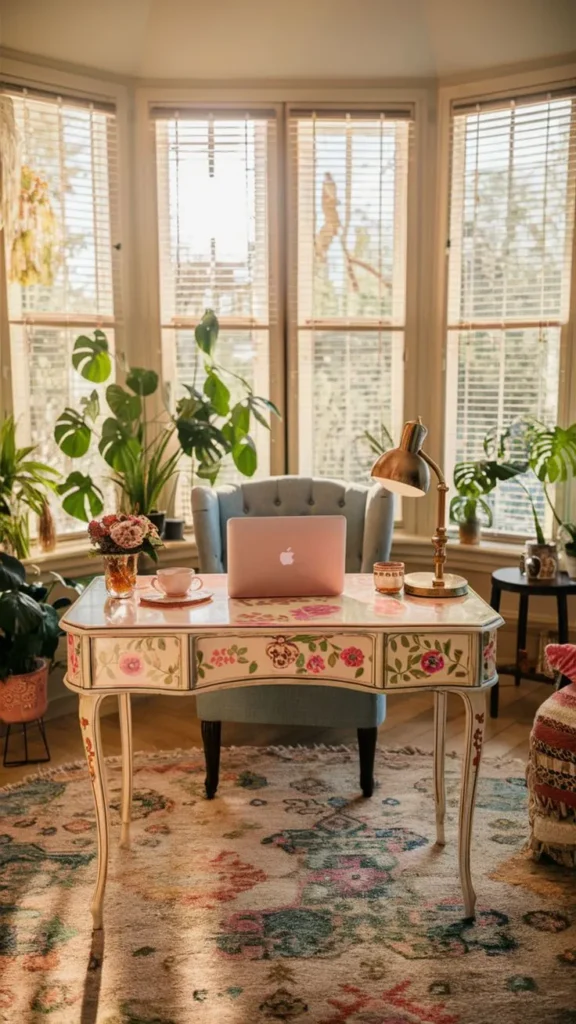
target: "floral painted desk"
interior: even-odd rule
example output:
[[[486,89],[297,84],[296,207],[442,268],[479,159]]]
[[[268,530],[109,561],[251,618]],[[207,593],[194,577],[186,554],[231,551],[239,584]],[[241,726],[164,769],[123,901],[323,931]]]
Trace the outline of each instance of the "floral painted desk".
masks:
[[[443,846],[445,806],[444,772],[446,695],[455,691],[466,705],[466,737],[459,820],[459,864],[466,916],[474,916],[475,898],[470,869],[470,850],[474,803],[486,717],[486,691],[496,683],[496,632],[504,620],[475,593],[459,598],[433,600],[405,596],[385,597],[374,591],[372,575],[347,575],[344,593],[336,598],[264,599],[228,599],[225,576],[204,576],[205,587],[214,593],[211,602],[197,606],[162,608],[141,603],[142,590],[133,599],[121,601],[107,598],[102,576],[95,579],[61,620],[68,637],[67,686],[79,695],[80,725],[95,798],[99,848],[97,883],[92,908],[95,928],[101,927],[109,848],[109,817],[99,712],[105,695],[118,695],[123,759],[121,846],[128,846],[132,795],[132,740],[130,695],[134,693],[172,693],[180,696],[203,690],[265,683],[340,686],[361,690],[392,692],[427,689],[435,692],[435,751],[434,766],[437,842]]]

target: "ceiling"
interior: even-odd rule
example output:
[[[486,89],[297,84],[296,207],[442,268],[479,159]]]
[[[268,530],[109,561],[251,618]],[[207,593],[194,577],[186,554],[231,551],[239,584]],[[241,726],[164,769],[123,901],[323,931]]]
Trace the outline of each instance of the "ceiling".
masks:
[[[17,0],[0,0],[0,45],[53,60],[64,61],[127,76],[168,79],[283,78],[378,78],[435,77],[546,58],[576,50],[576,0],[201,0]]]

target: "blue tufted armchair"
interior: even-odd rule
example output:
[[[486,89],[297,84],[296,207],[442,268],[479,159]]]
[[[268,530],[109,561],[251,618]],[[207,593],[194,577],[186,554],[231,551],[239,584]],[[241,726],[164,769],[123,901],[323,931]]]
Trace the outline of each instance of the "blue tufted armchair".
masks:
[[[199,485],[192,490],[192,508],[200,571],[206,573],[225,573],[227,568],[226,530],[228,518],[249,516],[344,515],[347,521],[346,572],[371,572],[374,561],[388,560],[393,532],[393,496],[379,485],[369,488],[336,480],[291,476],[282,476],[213,489]],[[385,718],[385,695],[371,695],[335,687],[261,684],[197,695],[197,712],[200,719],[206,762],[206,792],[209,799],[214,797],[218,784],[222,721],[269,724],[306,725],[341,728],[356,726],[360,759],[360,786],[365,797],[373,793],[373,772],[378,726]]]

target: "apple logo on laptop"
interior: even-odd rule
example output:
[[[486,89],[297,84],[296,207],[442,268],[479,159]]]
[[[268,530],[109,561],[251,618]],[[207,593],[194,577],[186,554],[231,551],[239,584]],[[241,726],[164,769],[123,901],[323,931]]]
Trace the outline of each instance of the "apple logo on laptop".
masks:
[[[287,550],[280,553],[280,561],[283,566],[292,565],[294,560],[294,554],[290,546]]]

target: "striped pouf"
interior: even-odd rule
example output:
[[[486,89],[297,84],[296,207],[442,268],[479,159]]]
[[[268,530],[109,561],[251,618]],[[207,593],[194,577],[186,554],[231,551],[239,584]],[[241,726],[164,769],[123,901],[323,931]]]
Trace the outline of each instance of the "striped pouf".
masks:
[[[566,866],[576,867],[576,681],[576,645],[548,645],[546,655],[551,666],[572,680],[570,685],[556,692],[545,701],[537,712],[531,734],[527,781],[529,792],[530,848],[535,859],[539,859],[544,854]]]

